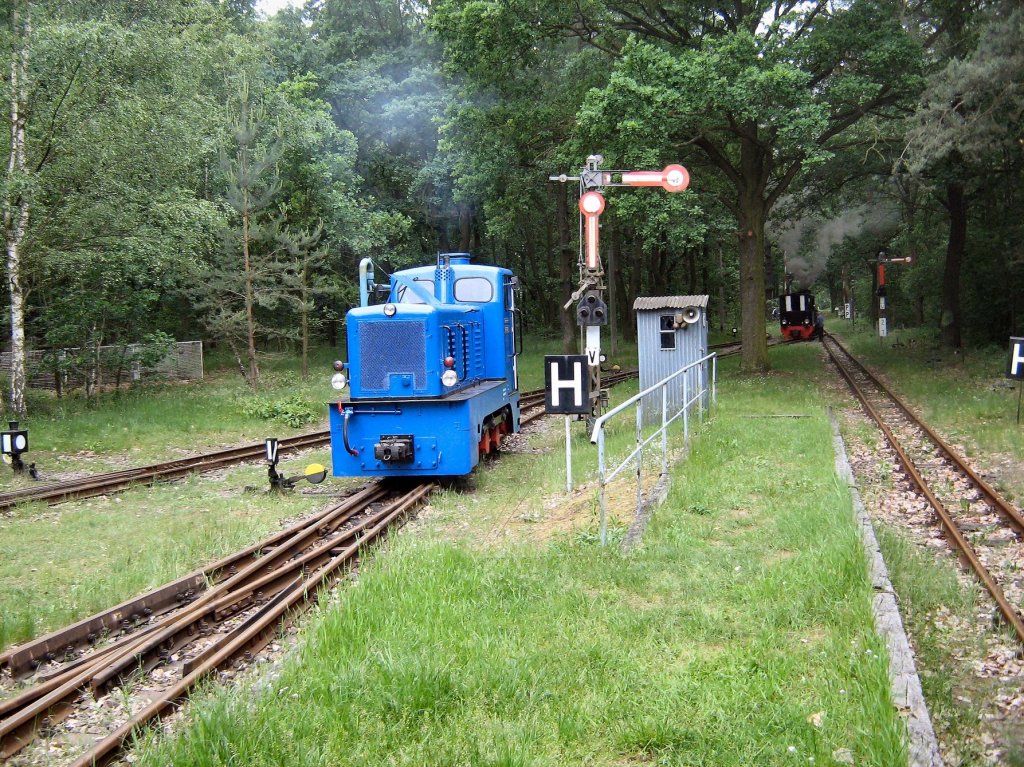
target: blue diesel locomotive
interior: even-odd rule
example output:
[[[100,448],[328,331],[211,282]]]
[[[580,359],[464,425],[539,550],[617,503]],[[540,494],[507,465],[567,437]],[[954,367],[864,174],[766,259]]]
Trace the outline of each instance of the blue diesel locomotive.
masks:
[[[483,456],[498,450],[503,435],[520,430],[517,357],[521,350],[520,314],[516,308],[517,279],[505,268],[471,264],[468,253],[439,254],[437,266],[412,268],[395,272],[387,285],[375,286],[369,258],[360,263],[360,306],[347,312],[348,363],[335,363],[334,388],[350,387],[350,399],[330,403],[332,466],[334,476],[417,477],[468,475]],[[387,292],[386,303],[371,305],[370,296]]]

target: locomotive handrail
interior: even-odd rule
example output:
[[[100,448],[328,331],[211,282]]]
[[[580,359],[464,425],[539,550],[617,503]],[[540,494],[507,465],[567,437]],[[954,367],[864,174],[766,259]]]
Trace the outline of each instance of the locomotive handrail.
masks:
[[[643,448],[652,442],[660,433],[662,446],[661,479],[668,474],[668,426],[682,416],[684,447],[689,442],[688,410],[695,401],[699,404],[699,412],[702,422],[704,411],[703,403],[705,395],[710,393],[710,405],[716,404],[717,352],[712,352],[697,360],[692,362],[653,385],[641,391],[597,419],[592,430],[591,443],[598,444],[598,468],[600,515],[600,538],[602,546],[607,544],[606,486],[631,460],[636,459],[637,488],[637,505],[639,510],[642,492],[640,480]],[[605,454],[605,423],[631,406],[636,406],[636,448],[608,475]],[[660,427],[645,439],[642,434],[642,399],[660,390],[662,403]],[[678,411],[668,418],[668,386],[671,382],[682,376],[682,402]],[[693,397],[689,397],[688,372],[700,365],[704,370],[710,360],[711,376],[702,376],[703,383]]]

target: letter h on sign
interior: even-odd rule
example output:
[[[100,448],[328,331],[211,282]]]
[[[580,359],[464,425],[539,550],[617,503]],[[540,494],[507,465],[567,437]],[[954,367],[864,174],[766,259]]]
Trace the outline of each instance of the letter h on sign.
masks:
[[[545,383],[545,412],[552,414],[587,414],[591,413],[590,392],[590,377],[586,355],[549,355],[544,357]]]
[[[1020,337],[1010,337],[1010,354],[1007,372],[1007,377],[1020,380],[1024,379],[1024,338]]]

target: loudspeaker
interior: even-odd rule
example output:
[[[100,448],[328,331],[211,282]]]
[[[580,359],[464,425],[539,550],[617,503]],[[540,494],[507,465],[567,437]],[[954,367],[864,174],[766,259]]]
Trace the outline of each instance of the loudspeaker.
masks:
[[[683,309],[682,316],[683,321],[687,324],[694,324],[698,322],[700,318],[700,309],[696,306],[688,306]]]

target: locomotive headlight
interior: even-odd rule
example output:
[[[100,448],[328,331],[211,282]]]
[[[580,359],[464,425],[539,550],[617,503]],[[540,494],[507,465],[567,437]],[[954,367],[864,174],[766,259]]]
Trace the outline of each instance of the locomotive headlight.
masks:
[[[442,374],[441,379],[444,386],[451,387],[455,385],[458,381],[457,373],[453,369],[448,369]]]
[[[334,389],[339,390],[344,389],[347,384],[347,377],[342,373],[340,372],[333,375],[331,380],[331,384]]]
[[[386,317],[393,317],[396,313],[397,309],[396,305],[391,303],[384,304],[383,311]]]

